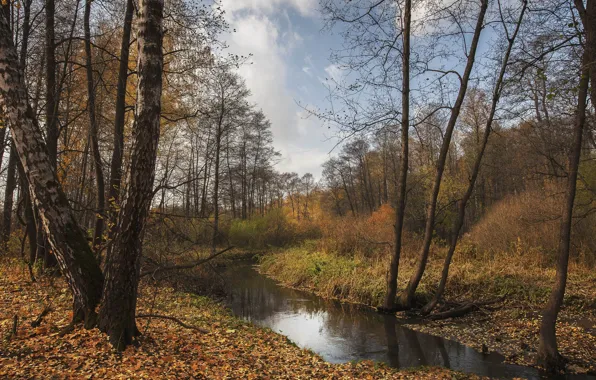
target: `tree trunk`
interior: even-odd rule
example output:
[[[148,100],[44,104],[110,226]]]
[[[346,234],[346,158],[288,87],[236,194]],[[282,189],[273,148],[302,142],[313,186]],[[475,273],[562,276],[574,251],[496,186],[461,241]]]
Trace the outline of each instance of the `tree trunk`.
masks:
[[[12,215],[14,191],[17,183],[16,172],[18,158],[14,142],[11,145],[9,162],[8,164],[4,203],[3,214],[2,237],[2,244],[6,244],[10,238],[11,231]]]
[[[54,171],[57,169],[57,149],[58,137],[56,97],[56,73],[55,50],[54,24],[55,4],[54,0],[45,0],[45,20],[46,32],[45,36],[46,80],[46,121],[47,147],[51,164]]]
[[[35,221],[34,210],[31,201],[30,191],[25,173],[21,163],[17,160],[20,184],[23,194],[24,216],[25,228],[29,246],[29,264],[32,265],[37,261],[37,229]]]
[[[93,156],[95,173],[96,187],[96,210],[93,246],[95,250],[99,250],[103,240],[103,236],[105,215],[105,184],[98,139],[98,133],[95,109],[95,87],[93,78],[92,61],[90,24],[91,5],[93,0],[86,0],[84,19],[85,47],[86,59],[86,71],[88,99],[87,105],[89,118],[89,133]]]
[[[224,105],[225,97],[222,89],[221,106],[220,114],[218,122],[215,139],[215,158],[213,198],[214,215],[212,245],[212,254],[215,254],[217,250],[217,243],[219,236],[219,183],[220,161],[221,141],[224,115],[225,109]]]
[[[419,258],[417,267],[410,279],[406,289],[400,298],[400,306],[404,308],[410,308],[417,288],[426,268],[434,227],[436,209],[442,178],[454,128],[456,124],[467,90],[469,80],[474,65],[476,52],[480,36],[483,28],[484,20],[488,4],[488,0],[482,0],[467,61],[457,98],[451,113],[442,144],[432,191],[427,212],[424,239]]]
[[[402,34],[403,36],[402,77],[402,113],[401,128],[402,158],[398,183],[398,195],[396,207],[395,238],[394,250],[387,278],[387,291],[384,306],[385,310],[391,310],[395,309],[395,302],[397,291],[397,285],[402,243],[402,234],[406,203],[407,177],[409,165],[409,118],[410,96],[410,38],[411,10],[412,4],[411,0],[406,0],[404,10],[404,17]]]
[[[110,221],[115,227],[118,211],[117,213],[120,197],[120,192],[122,173],[122,168],[124,145],[124,134],[126,90],[127,85],[130,43],[130,38],[132,26],[133,10],[133,0],[127,0],[126,7],[121,45],[120,59],[115,110],[114,137],[110,171],[110,179],[108,191],[108,200],[110,207]],[[112,231],[110,231],[110,236],[112,235]]]
[[[585,30],[586,36],[578,89],[578,103],[573,138],[573,145],[568,159],[567,168],[568,175],[567,180],[566,199],[562,211],[556,272],[556,281],[547,304],[543,312],[540,330],[540,337],[537,362],[549,371],[556,371],[564,368],[564,360],[558,351],[556,335],[556,321],[563,302],[567,278],[572,222],[577,180],[582,147],[582,141],[586,119],[587,98],[589,84],[590,66],[593,62],[596,50],[596,1],[589,0],[582,19],[585,20]]]
[[[496,110],[501,94],[503,87],[503,81],[509,62],[509,58],[521,25],[527,6],[527,0],[524,0],[522,8],[513,34],[509,39],[507,49],[504,56],[498,78],[494,88],[491,107],[485,126],[482,140],[479,147],[472,171],[467,190],[462,199],[459,201],[457,218],[452,227],[452,233],[449,250],[445,259],[441,277],[437,291],[431,300],[422,310],[422,314],[429,314],[434,308],[442,297],[446,286],[451,262],[456,249],[462,227],[464,223],[466,212],[466,205],[473,193],[475,184],[479,174],[483,156],[489,139]]]
[[[6,121],[0,118],[0,168],[1,168],[4,156],[5,149],[6,145],[6,132],[8,128],[6,126]],[[4,17],[10,25],[11,3],[8,1],[0,3],[0,17]],[[10,34],[12,39],[12,30],[10,30]]]
[[[77,224],[66,197],[58,181],[38,124],[32,110],[28,105],[25,87],[18,69],[19,65],[15,48],[9,34],[9,26],[4,18],[0,18],[0,109],[4,114],[12,132],[13,140],[30,186],[30,193],[38,210],[51,245],[63,274],[66,278],[74,297],[74,308],[73,321],[84,319],[87,328],[95,323],[95,309],[100,299],[103,277],[100,269],[86,240],[84,231]]]
[[[123,350],[138,333],[135,320],[135,315],[141,256],[143,234],[153,194],[153,187],[160,129],[163,57],[162,47],[163,37],[162,25],[163,11],[163,0],[146,0],[141,3],[138,38],[138,75],[136,121],[134,131],[134,140],[130,170],[129,189],[119,219],[113,243],[113,250],[106,263],[106,278],[99,324],[100,329],[108,334],[111,343],[117,350]]]
[[[236,210],[235,191],[233,177],[233,173],[230,164],[230,143],[229,138],[230,134],[228,133],[226,136],[226,160],[228,172],[229,181],[230,201],[232,212],[232,218],[236,220]]]

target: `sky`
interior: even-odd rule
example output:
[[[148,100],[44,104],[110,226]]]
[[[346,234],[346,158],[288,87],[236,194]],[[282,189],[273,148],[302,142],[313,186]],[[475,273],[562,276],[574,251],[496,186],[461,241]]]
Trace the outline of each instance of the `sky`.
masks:
[[[309,115],[302,106],[325,108],[327,89],[325,85],[326,79],[337,75],[337,69],[329,60],[331,49],[341,44],[341,37],[323,29],[323,23],[318,6],[318,0],[222,0],[225,17],[234,32],[224,36],[231,54],[251,55],[250,64],[240,66],[239,71],[252,93],[252,100],[271,121],[275,147],[283,156],[275,168],[281,172],[311,173],[317,178],[321,178],[321,164],[329,158],[329,154],[337,142],[333,132],[315,117]]]
[[[225,35],[224,39],[229,46],[229,53],[247,56],[251,53],[250,63],[239,67],[239,73],[245,80],[252,93],[252,101],[262,109],[271,122],[275,148],[281,153],[281,159],[275,168],[281,172],[311,173],[320,180],[323,163],[338,152],[334,150],[338,142],[337,131],[330,129],[320,120],[306,112],[303,107],[326,110],[329,106],[327,96],[334,79],[341,81],[342,71],[330,61],[332,50],[342,48],[343,40],[339,32],[322,28],[324,24],[319,7],[319,0],[221,0],[227,22],[234,31]],[[482,32],[476,66],[482,67],[481,58],[492,45],[493,32],[489,29]],[[438,64],[447,69],[463,70],[464,61],[450,58],[443,58]],[[471,34],[465,37],[471,40]]]

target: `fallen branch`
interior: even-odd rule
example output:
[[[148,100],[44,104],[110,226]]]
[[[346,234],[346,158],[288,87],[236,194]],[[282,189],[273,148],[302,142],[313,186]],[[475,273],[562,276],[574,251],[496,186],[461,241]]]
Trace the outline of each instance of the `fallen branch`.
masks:
[[[443,312],[432,314],[426,317],[427,319],[432,320],[440,320],[444,319],[460,317],[465,315],[471,312],[478,310],[483,306],[485,306],[493,304],[498,303],[504,300],[504,297],[493,300],[477,303],[469,303],[453,309]]]
[[[189,325],[183,322],[179,319],[171,316],[168,316],[156,314],[141,314],[136,316],[138,318],[155,318],[164,319],[176,322],[177,323],[181,326],[185,328],[194,330],[205,334],[210,332],[211,331],[194,326]]]
[[[232,250],[235,246],[230,246],[204,259],[202,259],[193,263],[179,265],[165,266],[159,267],[153,270],[141,273],[141,277],[148,275],[154,275],[159,272],[173,270],[191,269],[201,265],[208,262],[226,252]]]

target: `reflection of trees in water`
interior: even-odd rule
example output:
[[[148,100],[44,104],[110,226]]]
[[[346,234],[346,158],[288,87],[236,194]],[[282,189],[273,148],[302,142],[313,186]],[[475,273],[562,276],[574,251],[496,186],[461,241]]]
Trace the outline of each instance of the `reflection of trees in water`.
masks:
[[[397,336],[396,329],[396,325],[395,318],[388,316],[384,316],[384,325],[385,333],[387,344],[387,350],[388,362],[391,367],[398,368],[400,367],[399,358],[399,342]]]
[[[279,286],[272,280],[260,275],[249,266],[228,269],[224,275],[230,281],[228,304],[237,315],[253,321],[263,321],[278,318],[280,313],[299,314],[321,321],[317,333],[332,337],[340,338],[343,346],[339,349],[348,361],[355,358],[383,360],[393,367],[406,367],[426,365],[440,366],[497,377],[527,376],[527,369],[514,369],[501,363],[502,358],[497,356],[487,357],[458,343],[408,329],[401,326],[393,316],[381,315],[359,306],[341,303],[337,301],[327,300],[311,294]],[[305,335],[313,331],[304,331]]]
[[[449,356],[445,347],[444,339],[443,339],[439,337],[434,337],[436,346],[438,347],[443,361],[442,365],[445,367],[449,368],[451,367],[450,362]]]

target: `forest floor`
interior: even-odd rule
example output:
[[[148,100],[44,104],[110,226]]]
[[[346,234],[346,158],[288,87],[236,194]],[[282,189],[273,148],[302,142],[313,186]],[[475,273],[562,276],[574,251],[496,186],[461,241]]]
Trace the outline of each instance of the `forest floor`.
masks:
[[[535,257],[527,256],[463,257],[455,255],[445,297],[450,304],[476,303],[502,298],[503,301],[483,307],[462,317],[434,321],[422,319],[412,323],[412,313],[401,312],[396,314],[409,328],[456,341],[482,351],[497,352],[505,356],[508,363],[531,366],[535,365],[541,316],[540,312],[546,303],[555,274],[551,266],[536,261]],[[305,246],[268,254],[261,259],[261,272],[288,286],[313,292],[323,297],[372,306],[380,305],[384,295],[387,260],[376,258],[345,258],[318,251],[311,246]],[[596,273],[593,269],[571,264],[564,304],[560,314],[557,329],[559,350],[569,361],[567,368],[568,373],[596,373]],[[418,300],[422,306],[436,288],[443,259],[440,251],[431,256],[419,289]],[[414,269],[415,259],[406,255],[400,263],[399,286],[405,284]]]
[[[0,378],[108,378],[112,379],[149,378],[169,378],[173,379],[208,378],[214,379],[237,378],[247,379],[286,378],[367,379],[380,378],[403,379],[433,379],[478,378],[477,376],[463,374],[440,368],[424,368],[398,371],[372,362],[345,363],[340,365],[327,363],[310,351],[298,348],[285,337],[266,329],[256,327],[231,315],[229,310],[209,298],[175,291],[171,288],[141,284],[138,314],[156,314],[172,316],[190,326],[208,330],[203,332],[183,327],[171,320],[150,318],[137,320],[142,334],[138,345],[129,347],[122,354],[112,351],[105,335],[96,329],[86,330],[80,328],[64,336],[59,335],[60,328],[69,324],[71,297],[63,280],[59,278],[42,278],[35,282],[30,281],[26,268],[15,260],[9,261],[4,258],[0,265]],[[30,325],[48,305],[51,309],[37,328]],[[15,318],[17,318],[16,334],[12,334]]]

